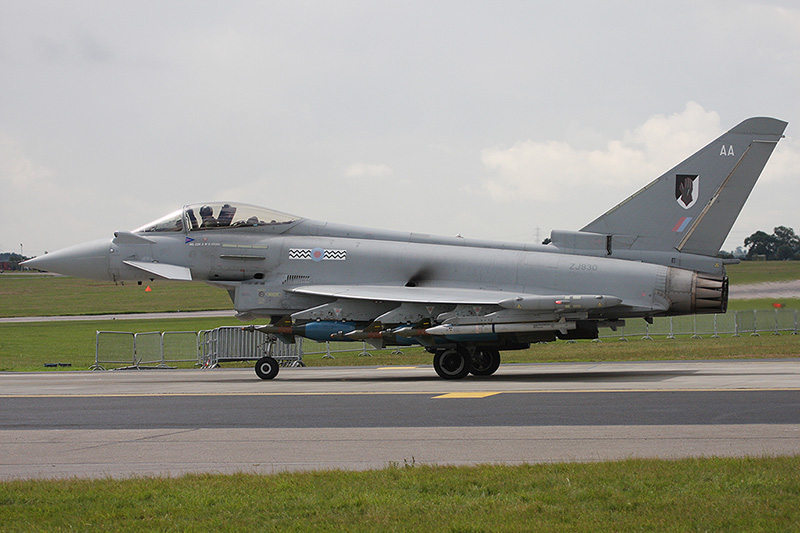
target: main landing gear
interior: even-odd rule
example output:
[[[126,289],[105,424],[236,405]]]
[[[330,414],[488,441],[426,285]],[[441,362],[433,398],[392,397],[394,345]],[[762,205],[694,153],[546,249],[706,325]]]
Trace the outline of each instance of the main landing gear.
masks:
[[[475,376],[490,376],[499,368],[500,362],[500,354],[499,350],[492,348],[476,348],[472,357],[472,366],[471,373]]]
[[[462,379],[471,373],[475,376],[490,376],[498,369],[500,362],[500,355],[499,350],[492,348],[467,348],[461,345],[455,348],[441,349],[436,350],[433,362],[434,369],[439,376],[444,379]]]
[[[436,372],[442,379],[462,379],[470,373],[477,377],[490,376],[497,370],[500,364],[500,355],[499,350],[492,348],[468,348],[461,345],[455,348],[439,349],[435,352],[433,363]],[[279,371],[279,364],[273,357],[265,356],[256,361],[255,372],[260,379],[267,380],[275,378]]]
[[[266,356],[261,358],[256,362],[255,371],[258,377],[264,380],[272,379],[277,376],[279,369],[279,363],[272,357]]]

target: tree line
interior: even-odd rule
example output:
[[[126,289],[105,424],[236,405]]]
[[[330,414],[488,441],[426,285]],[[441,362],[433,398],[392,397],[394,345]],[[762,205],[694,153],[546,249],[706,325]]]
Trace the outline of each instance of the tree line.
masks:
[[[16,253],[10,252],[6,252],[4,253],[0,253],[0,271],[11,270],[21,270],[19,263],[30,258]]]
[[[771,235],[763,231],[757,231],[745,239],[744,243],[747,248],[747,252],[746,259],[756,259],[763,258],[767,260],[796,260],[800,259],[800,237],[797,236],[792,228],[784,226],[777,226]]]

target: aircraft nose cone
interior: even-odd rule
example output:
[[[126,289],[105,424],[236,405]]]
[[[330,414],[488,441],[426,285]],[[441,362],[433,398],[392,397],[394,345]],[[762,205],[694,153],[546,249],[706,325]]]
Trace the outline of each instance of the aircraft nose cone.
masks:
[[[109,271],[109,256],[111,248],[110,240],[102,239],[69,247],[28,260],[22,263],[25,266],[45,271],[58,273],[63,275],[102,280],[111,279],[111,275]]]

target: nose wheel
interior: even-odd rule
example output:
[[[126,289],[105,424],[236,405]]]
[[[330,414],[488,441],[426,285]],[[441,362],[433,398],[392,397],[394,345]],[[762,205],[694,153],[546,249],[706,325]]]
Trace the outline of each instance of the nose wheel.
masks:
[[[255,368],[255,372],[260,379],[267,380],[272,379],[279,373],[279,366],[277,360],[270,356],[266,356],[259,359],[256,363]]]

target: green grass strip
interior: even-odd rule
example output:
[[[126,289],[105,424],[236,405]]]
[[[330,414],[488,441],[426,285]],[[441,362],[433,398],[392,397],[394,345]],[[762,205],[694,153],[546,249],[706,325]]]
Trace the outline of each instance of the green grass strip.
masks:
[[[189,475],[178,478],[112,480],[16,481],[0,483],[0,528],[4,531],[293,531],[613,531],[639,530],[656,531],[787,531],[800,529],[800,457],[732,459],[638,460],[582,464],[540,464],[517,466],[431,467],[406,465],[366,472],[325,471],[268,475]]]
[[[738,264],[726,266],[726,270],[732,285],[771,282],[788,281],[800,279],[800,261],[745,261]]]
[[[79,315],[212,310],[226,310],[232,308],[232,303],[226,291],[203,283],[157,281],[144,284],[129,283],[125,285],[60,276],[17,276],[2,274],[0,278],[0,317]],[[145,291],[149,285],[152,291]]]

